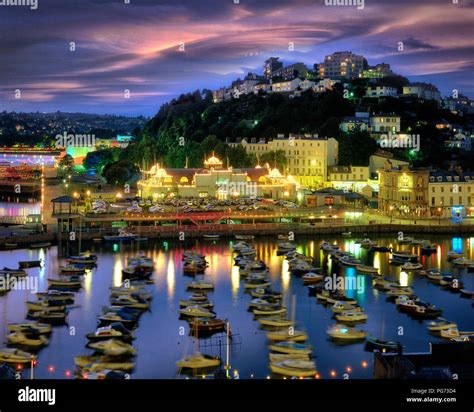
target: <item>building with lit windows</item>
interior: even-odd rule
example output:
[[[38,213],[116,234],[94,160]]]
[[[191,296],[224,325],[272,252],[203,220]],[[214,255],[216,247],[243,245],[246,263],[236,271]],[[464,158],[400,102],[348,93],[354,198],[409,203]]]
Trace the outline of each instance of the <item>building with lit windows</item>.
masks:
[[[428,210],[428,187],[430,171],[421,169],[414,170],[405,165],[394,167],[388,159],[385,163],[384,168],[379,174],[379,186],[378,205],[379,209],[389,216],[393,217],[414,218],[412,219],[429,217]]]
[[[377,114],[370,117],[370,129],[371,133],[386,133],[390,132],[395,133],[399,133],[401,130],[401,120],[400,116],[393,114]]]
[[[266,153],[280,150],[284,152],[287,162],[285,174],[293,177],[295,181],[303,187],[310,188],[319,188],[324,186],[328,176],[328,166],[333,166],[337,165],[338,153],[338,143],[336,139],[332,138],[321,138],[316,135],[291,135],[288,137],[280,136],[274,139],[268,141],[262,140],[257,141],[253,140],[242,139],[240,143],[245,148],[247,152],[257,156]]]
[[[143,173],[144,177],[138,181],[139,194],[142,198],[155,200],[173,197],[198,197],[205,198],[212,197],[224,200],[237,197],[262,197],[276,199],[292,199],[296,198],[297,184],[291,177],[285,177],[276,169],[258,166],[254,168],[234,168],[230,167],[224,168],[221,160],[213,155],[204,161],[204,168],[164,168],[157,164],[153,166],[150,170]]]
[[[365,57],[361,55],[357,55],[349,51],[342,51],[340,52],[336,52],[325,57],[324,62],[319,65],[319,74],[321,78],[329,78],[339,80],[344,79],[357,78],[361,77],[362,73],[368,68],[368,63]]]

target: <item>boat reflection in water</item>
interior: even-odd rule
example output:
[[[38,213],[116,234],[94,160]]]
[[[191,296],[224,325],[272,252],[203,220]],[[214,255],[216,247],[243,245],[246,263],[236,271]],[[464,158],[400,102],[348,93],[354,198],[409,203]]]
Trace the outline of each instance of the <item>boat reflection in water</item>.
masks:
[[[140,326],[134,333],[135,367],[131,373],[131,378],[177,378],[177,361],[184,359],[183,353],[186,346],[195,344],[189,321],[179,317],[179,301],[188,299],[194,292],[185,290],[188,283],[201,280],[213,284],[214,289],[206,291],[217,319],[228,320],[233,334],[240,337],[226,345],[225,332],[198,338],[196,351],[189,350],[187,356],[201,353],[210,357],[195,360],[204,364],[211,363],[224,376],[238,375],[241,379],[279,376],[278,372],[290,373],[295,368],[312,372],[313,364],[304,359],[299,361],[286,361],[284,357],[272,356],[273,373],[269,365],[268,330],[248,308],[248,304],[254,297],[244,287],[244,281],[248,281],[234,264],[233,246],[238,240],[221,238],[217,240],[194,240],[187,242],[159,241],[116,243],[83,243],[98,259],[98,265],[85,275],[81,289],[76,293],[74,306],[68,312],[68,325],[55,326],[48,345],[39,352],[35,378],[67,379],[73,374],[64,372],[74,370],[74,358],[80,356],[90,356],[84,346],[83,336],[71,336],[69,327],[74,325],[77,335],[97,330],[97,316],[109,302],[110,287],[122,285],[122,270],[127,266],[127,258],[137,255],[138,248],[154,261],[155,272],[151,279],[150,289],[153,296],[149,309],[140,317]],[[400,342],[406,351],[429,351],[429,342],[441,342],[444,338],[428,333],[428,324],[398,310],[386,290],[374,288],[371,281],[375,275],[358,273],[355,267],[338,264],[319,248],[324,239],[330,244],[337,243],[342,251],[351,253],[365,265],[377,268],[381,278],[403,287],[410,286],[420,299],[443,309],[443,317],[455,323],[460,331],[474,330],[471,301],[415,272],[404,272],[401,267],[389,264],[392,255],[388,252],[375,252],[346,237],[308,238],[296,237],[296,252],[312,256],[322,275],[334,274],[353,281],[344,284],[360,285],[355,289],[338,291],[355,300],[368,316],[360,329],[375,342]],[[292,323],[292,311],[289,304],[290,296],[296,295],[295,322],[307,339],[305,344],[311,346],[313,356],[317,356],[317,371],[321,379],[339,378],[350,368],[350,378],[372,378],[373,355],[365,350],[363,339],[342,345],[337,343],[338,329],[331,329],[337,322],[330,307],[317,302],[316,296],[308,296],[308,287],[301,277],[292,275],[286,256],[277,256],[277,244],[286,240],[258,238],[246,241],[254,246],[257,258],[265,262],[271,289],[283,292],[283,305],[290,308],[282,319]],[[466,259],[473,260],[474,238],[446,238],[430,236],[431,243],[438,245],[436,253],[419,258],[425,269],[437,269],[458,276],[467,291],[474,290],[474,278],[464,267],[456,268],[443,256],[451,250],[461,251]],[[66,262],[59,258],[57,246],[48,249],[1,251],[0,259],[14,267],[18,261],[43,260],[43,267],[26,268],[28,275],[38,277],[40,291],[46,291],[48,278],[59,279],[58,267]],[[29,291],[12,290],[0,298],[4,324],[25,322],[26,302],[36,300]],[[209,264],[204,275],[191,276],[183,274],[183,253],[187,248],[205,256]],[[371,238],[377,245],[419,254],[420,245],[400,244],[392,237]],[[0,331],[0,339],[5,342],[8,332],[4,326]],[[400,325],[404,330],[403,336],[397,335]],[[340,318],[350,320],[353,315],[347,314]],[[230,367],[227,371],[222,369],[228,360]]]

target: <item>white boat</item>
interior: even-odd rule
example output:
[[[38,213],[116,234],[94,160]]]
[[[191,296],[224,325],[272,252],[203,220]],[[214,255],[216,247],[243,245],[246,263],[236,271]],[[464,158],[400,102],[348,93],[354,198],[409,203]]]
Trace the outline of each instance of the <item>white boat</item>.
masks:
[[[350,310],[348,311],[344,311],[340,314],[336,314],[335,317],[338,321],[343,322],[359,322],[366,321],[368,317],[369,316],[365,313],[361,311],[354,310],[354,311]]]
[[[299,342],[302,341],[306,341],[308,338],[307,334],[303,331],[287,328],[287,329],[267,333],[267,338],[271,341],[295,341]]]
[[[261,306],[254,309],[253,312],[256,315],[261,315],[265,316],[274,315],[281,315],[286,313],[287,309],[283,307],[277,306],[278,307],[270,306]]]
[[[374,274],[378,275],[378,268],[372,267],[374,266],[362,265],[357,265],[356,268],[357,272],[362,273],[370,274]]]
[[[343,232],[340,234],[344,237],[350,237],[352,236],[352,232],[348,231],[347,232]]]
[[[193,369],[193,370],[209,368],[216,367],[220,365],[220,360],[219,358],[206,355],[197,352],[193,354],[185,357],[176,362],[177,366],[182,369]]]
[[[279,362],[270,362],[270,368],[273,373],[275,373],[286,376],[297,377],[306,377],[315,376],[317,373],[315,362],[310,360],[296,359],[289,359]]]
[[[52,327],[50,324],[46,324],[38,322],[28,322],[24,323],[12,323],[7,326],[8,331],[15,332],[13,331],[21,332],[39,334],[48,334],[52,332]]]
[[[68,265],[63,265],[59,266],[59,269],[60,273],[64,273],[68,274],[70,273],[77,274],[81,274],[85,273],[86,269],[83,267],[79,267],[72,264],[66,264]]]
[[[346,341],[351,341],[364,340],[367,336],[367,332],[354,328],[336,324],[329,328],[327,332],[330,337],[335,340]]]
[[[275,352],[282,353],[295,354],[296,353],[310,355],[312,352],[312,347],[309,345],[296,342],[292,341],[285,341],[272,343],[269,346],[270,349]]]
[[[419,270],[423,269],[423,265],[420,263],[413,263],[409,261],[407,262],[406,262],[400,267],[404,270],[412,271]]]
[[[289,319],[279,316],[271,316],[269,317],[263,317],[258,319],[259,323],[264,326],[268,326],[277,328],[278,327],[285,327],[285,328],[289,327],[293,325],[293,321]]]
[[[14,345],[23,346],[31,348],[38,348],[46,345],[50,342],[45,336],[41,335],[37,335],[29,336],[23,332],[16,331],[11,333],[7,336],[7,345]]]
[[[452,262],[455,266],[464,267],[468,267],[474,265],[474,260],[469,260],[463,257],[452,260]]]
[[[461,252],[457,252],[452,250],[448,252],[447,255],[448,260],[451,260],[461,258],[463,257],[463,254]]]
[[[0,348],[0,363],[5,363],[13,365],[20,365],[18,364],[29,366],[35,358],[33,354],[14,348]]]
[[[214,285],[213,283],[201,281],[200,280],[198,281],[191,282],[187,284],[187,288],[193,290],[210,290],[214,289]]]
[[[394,258],[408,260],[414,260],[418,259],[418,255],[412,253],[408,251],[393,251],[392,254]]]
[[[333,312],[339,314],[348,311],[352,311],[363,312],[363,309],[359,306],[349,303],[340,301],[336,301],[331,308]]]
[[[134,240],[137,236],[137,235],[128,231],[127,229],[123,228],[119,229],[119,233],[116,235],[107,235],[102,237],[106,241],[118,241],[116,242],[125,241],[130,241]]]
[[[208,318],[215,317],[215,314],[207,309],[199,306],[189,306],[179,310],[179,313],[185,316],[196,317],[203,317]]]
[[[88,344],[88,347],[92,348],[98,352],[106,355],[117,356],[124,356],[126,355],[131,356],[136,355],[136,349],[131,345],[122,341],[114,339],[109,339],[111,340],[100,341]]]
[[[360,243],[361,247],[368,248],[369,248],[376,245],[376,242],[373,241],[367,238],[360,241]]]
[[[411,237],[406,236],[404,237],[398,238],[398,243],[405,244],[412,243],[414,239],[415,238]]]
[[[439,331],[453,328],[457,328],[458,326],[456,323],[449,321],[443,318],[439,318],[437,319],[429,322],[428,325],[428,330],[432,332],[439,332]]]
[[[281,252],[286,252],[291,251],[296,249],[296,247],[293,243],[287,242],[281,242],[283,243],[278,243],[278,250]]]
[[[308,272],[302,276],[302,279],[304,283],[316,283],[322,281],[324,278],[324,276],[313,272]]]

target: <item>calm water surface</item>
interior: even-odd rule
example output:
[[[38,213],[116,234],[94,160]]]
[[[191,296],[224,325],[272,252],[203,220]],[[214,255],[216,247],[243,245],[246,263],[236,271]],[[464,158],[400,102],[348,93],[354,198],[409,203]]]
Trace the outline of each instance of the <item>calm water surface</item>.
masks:
[[[137,350],[136,367],[130,378],[178,378],[175,362],[183,356],[184,351],[193,347],[192,338],[180,335],[180,327],[188,327],[187,322],[179,319],[179,300],[187,297],[186,284],[193,279],[182,274],[182,251],[190,247],[207,256],[209,267],[204,278],[215,283],[215,291],[209,294],[218,317],[230,321],[232,331],[236,336],[230,351],[231,375],[236,369],[240,378],[264,378],[269,375],[266,333],[246,308],[251,296],[245,292],[237,268],[233,266],[232,240],[194,241],[186,245],[170,242],[150,242],[139,247],[155,260],[154,283],[148,287],[154,291],[150,311],[142,314],[134,343]],[[35,376],[39,378],[65,378],[74,370],[74,356],[92,354],[91,350],[86,348],[86,334],[95,331],[97,324],[96,316],[108,302],[108,287],[121,284],[121,271],[127,257],[137,254],[137,246],[132,245],[103,243],[84,245],[99,256],[97,267],[85,277],[83,289],[76,294],[75,306],[69,311],[68,326],[55,327],[49,346],[39,352]],[[318,303],[315,297],[310,297],[301,279],[290,275],[284,258],[276,255],[277,239],[261,238],[254,241],[258,255],[269,267],[272,287],[283,291],[289,308],[292,294],[296,296],[296,318],[299,328],[305,329],[313,346],[318,370],[323,378],[341,378],[347,367],[351,368],[350,378],[372,378],[373,355],[364,351],[364,343],[340,346],[328,340],[326,332],[328,326],[335,323],[330,308]],[[319,247],[323,240],[338,242],[342,249],[352,252],[365,263],[376,266],[389,278],[412,286],[420,298],[444,309],[443,316],[458,323],[460,330],[474,330],[473,302],[415,275],[400,276],[400,268],[388,264],[389,254],[367,252],[351,239],[335,238],[297,238],[298,251],[313,256],[320,266],[327,264]],[[372,288],[370,276],[356,274],[354,268],[343,268],[342,273],[348,277],[359,276],[365,287],[363,291],[348,291],[346,295],[355,297],[369,315],[368,321],[358,327],[381,339],[401,341],[407,351],[429,351],[429,343],[439,339],[428,334],[425,322],[415,320],[397,311],[394,304],[386,301],[384,293]],[[437,268],[459,274],[467,289],[474,289],[474,274],[452,268],[444,257],[450,249],[462,250],[467,258],[474,259],[474,238],[444,238],[432,236],[431,240],[439,245],[437,253],[420,259],[426,268]],[[40,290],[46,290],[48,277],[58,277],[57,266],[63,262],[58,256],[57,246],[47,250],[21,250],[0,252],[0,266],[16,267],[19,260],[44,259],[44,268],[27,269],[30,276],[39,276]],[[29,291],[12,291],[0,299],[0,340],[5,341],[7,323],[25,321],[26,301],[36,299]],[[201,346],[207,341],[208,348],[201,348],[202,352],[225,355],[225,348],[216,337],[211,341],[200,340]],[[381,245],[391,245],[400,248],[391,236],[374,239]],[[399,326],[403,327],[403,336],[398,336]],[[76,333],[71,336],[69,327],[74,327]],[[329,261],[327,269],[330,273],[333,269]]]

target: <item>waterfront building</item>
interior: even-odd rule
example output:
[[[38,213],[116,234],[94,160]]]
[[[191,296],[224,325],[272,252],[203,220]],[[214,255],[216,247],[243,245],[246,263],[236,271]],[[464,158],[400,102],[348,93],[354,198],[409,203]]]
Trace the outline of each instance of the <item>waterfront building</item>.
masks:
[[[379,186],[378,205],[379,209],[387,215],[392,217],[421,218],[428,218],[428,187],[430,171],[422,169],[415,170],[410,169],[408,165],[402,165],[395,168],[388,159],[379,175]]]
[[[403,96],[410,96],[425,100],[434,100],[440,103],[441,101],[441,95],[438,89],[434,85],[426,83],[412,83],[403,87]]]
[[[244,139],[240,142],[247,152],[257,155],[280,150],[284,152],[287,162],[285,173],[287,175],[291,175],[297,183],[306,188],[314,188],[323,187],[327,179],[327,175],[328,166],[333,166],[337,165],[338,151],[338,144],[337,140],[333,138],[319,137],[316,135],[291,135],[288,137],[280,136],[275,139],[267,141],[263,140],[255,141]]]
[[[330,55],[325,56],[324,62],[319,65],[319,74],[321,78],[329,78],[339,80],[344,79],[357,78],[361,77],[363,71],[369,67],[366,58],[361,55],[357,55],[349,51],[342,51],[340,52],[336,52]]]
[[[434,218],[462,218],[468,216],[474,216],[474,172],[464,172],[460,170],[454,171],[433,171],[429,173],[428,192],[428,196],[430,216]]]
[[[339,80],[335,80],[328,78],[323,78],[325,79],[321,79],[313,88],[313,91],[317,93],[322,93],[328,90],[332,90],[332,89],[335,84],[340,82]]]
[[[330,166],[328,169],[328,175],[327,186],[330,187],[348,192],[357,192],[366,194],[371,196],[374,189],[378,189],[378,183],[376,188],[371,186],[369,182],[370,178],[369,166]]]
[[[261,197],[277,199],[287,198],[292,200],[296,195],[297,185],[291,177],[285,177],[277,170],[258,166],[254,168],[240,168],[224,167],[221,160],[213,155],[204,161],[204,168],[164,168],[157,164],[148,171],[144,172],[144,178],[138,181],[139,194],[142,198],[155,200],[177,196],[182,197],[196,197],[204,198],[213,197],[223,200],[239,196],[252,197]]]
[[[399,115],[393,114],[378,114],[370,117],[370,129],[371,133],[389,133],[387,132],[395,133],[399,133],[401,130],[401,119]]]

